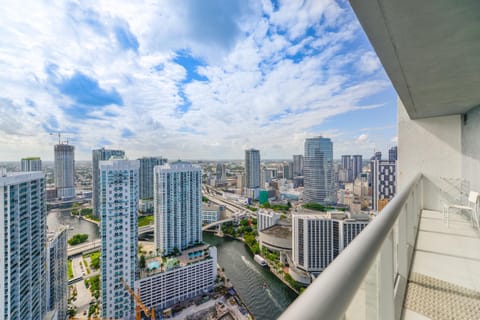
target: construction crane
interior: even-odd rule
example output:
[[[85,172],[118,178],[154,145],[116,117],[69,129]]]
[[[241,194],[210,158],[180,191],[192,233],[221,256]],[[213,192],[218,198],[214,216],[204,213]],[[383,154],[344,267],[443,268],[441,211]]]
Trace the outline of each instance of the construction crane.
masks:
[[[65,132],[59,131],[57,132],[51,132],[48,134],[53,135],[57,135],[58,137],[58,144],[61,144],[62,143],[61,139],[61,135],[67,133],[72,133],[70,132]],[[68,144],[68,139],[67,137],[66,143]]]
[[[141,312],[143,311],[147,317],[148,317],[152,320],[155,320],[155,312],[154,308],[148,309],[142,302],[138,294],[134,292],[134,290],[125,282],[123,278],[121,280],[127,291],[134,299],[136,303],[136,315],[135,319],[137,320],[141,320]]]

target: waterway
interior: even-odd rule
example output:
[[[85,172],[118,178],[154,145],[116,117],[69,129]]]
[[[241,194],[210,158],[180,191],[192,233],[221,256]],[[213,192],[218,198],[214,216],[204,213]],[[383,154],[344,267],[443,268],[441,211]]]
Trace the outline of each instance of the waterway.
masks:
[[[239,295],[257,320],[267,320],[276,319],[289,305],[296,298],[296,294],[267,269],[262,267],[255,262],[252,255],[244,243],[226,237],[222,238],[216,237],[212,233],[204,232],[203,239],[205,242],[216,246],[218,251],[218,263],[225,271],[226,276],[228,277]],[[69,210],[58,210],[54,209],[49,211],[47,218],[47,225],[50,230],[55,230],[63,225],[74,228],[68,231],[68,239],[75,234],[83,233],[89,235],[89,240],[94,240],[99,238],[99,231],[98,226],[90,222],[71,216]],[[263,288],[263,281],[267,284],[267,288]]]
[[[54,231],[63,226],[67,226],[70,228],[67,232],[67,238],[71,238],[75,234],[88,234],[88,242],[99,238],[99,229],[97,225],[93,223],[70,215],[70,209],[53,209],[49,211],[47,217],[47,226],[49,231]]]
[[[296,294],[267,269],[262,267],[255,262],[252,255],[244,243],[226,237],[222,238],[216,237],[210,233],[203,232],[203,240],[207,243],[217,246],[218,254],[218,263],[225,271],[226,276],[228,277],[239,295],[257,320],[270,320],[278,318],[281,314],[290,304],[296,298]],[[268,286],[265,290],[263,287],[264,280]]]

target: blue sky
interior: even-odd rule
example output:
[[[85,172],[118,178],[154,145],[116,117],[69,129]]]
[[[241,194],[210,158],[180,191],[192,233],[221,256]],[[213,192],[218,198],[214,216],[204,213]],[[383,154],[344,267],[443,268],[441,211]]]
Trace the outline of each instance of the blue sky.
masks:
[[[303,153],[304,138],[321,135],[333,138],[335,158],[345,154],[371,155],[374,149],[385,152],[397,142],[396,94],[347,1],[341,0],[282,1],[212,0],[159,1],[101,1],[34,1],[23,3],[11,0],[0,13],[0,106],[0,160],[16,160],[26,156],[38,156],[51,161],[56,138],[51,132],[62,131],[76,145],[76,159],[90,159],[92,149],[102,147],[124,149],[130,158],[152,155],[161,155],[171,159],[242,159],[244,148],[260,148],[262,158],[290,158],[292,154]]]

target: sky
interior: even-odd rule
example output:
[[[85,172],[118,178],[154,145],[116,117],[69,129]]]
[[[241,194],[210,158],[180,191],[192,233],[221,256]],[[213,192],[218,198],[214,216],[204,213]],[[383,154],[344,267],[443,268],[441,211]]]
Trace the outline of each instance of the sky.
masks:
[[[258,148],[263,159],[288,159],[294,154],[303,154],[304,139],[320,135],[332,138],[335,158],[343,154],[360,154],[371,157],[374,150],[385,152],[396,143],[397,127],[396,112],[397,96],[376,55],[347,1],[339,0],[272,1],[268,0],[199,0],[161,1],[145,0],[35,1],[3,3],[0,14],[0,161],[13,161],[28,156],[39,156],[46,160],[53,160],[53,145],[58,142],[57,132],[62,132],[61,139],[75,146],[75,157],[79,160],[91,160],[91,150],[102,147],[123,149],[131,160],[143,156],[162,156],[172,159],[242,159],[246,148]]]

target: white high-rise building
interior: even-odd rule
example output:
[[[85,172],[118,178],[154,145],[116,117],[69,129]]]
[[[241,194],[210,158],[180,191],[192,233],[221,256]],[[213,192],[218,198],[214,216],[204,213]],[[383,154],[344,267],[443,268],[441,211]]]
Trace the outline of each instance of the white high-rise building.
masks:
[[[280,220],[281,214],[277,213],[277,212],[260,209],[257,214],[257,217],[258,231],[261,231],[272,226],[277,224]]]
[[[68,284],[67,269],[67,229],[63,229],[56,232],[48,233],[47,238],[47,261],[46,286],[47,310],[54,311],[57,319],[66,319],[67,315]]]
[[[260,151],[255,149],[249,149],[245,151],[245,187],[251,189],[255,189],[260,187],[261,181],[260,155]]]
[[[100,172],[99,165],[100,161],[110,160],[112,158],[124,158],[125,154],[124,150],[115,150],[102,148],[100,149],[92,150],[92,192],[93,214],[98,217],[100,214]]]
[[[47,309],[45,296],[46,290],[45,272],[46,260],[46,211],[44,174],[39,172],[6,173],[4,169],[0,173],[0,201],[1,205],[0,216],[0,227],[2,231],[0,239],[0,304],[1,308],[0,319],[10,320],[41,319]]]
[[[200,167],[186,162],[177,162],[155,167],[154,186],[154,198],[155,228],[154,233],[156,250],[164,255],[170,254],[176,249],[180,251],[199,243],[202,241],[202,230],[201,232],[202,218],[201,211],[202,203],[201,184],[202,176]]]
[[[292,250],[294,265],[301,270],[317,274],[325,269],[340,253],[366,226],[369,222],[368,216],[364,215],[352,215],[341,212],[328,213],[328,214],[306,210],[292,215]]]
[[[174,304],[197,296],[209,291],[214,287],[217,274],[217,252],[216,247],[205,245],[201,245],[183,252],[183,254],[174,258],[167,259],[166,264],[163,268],[150,269],[145,276],[140,278],[136,284],[141,301],[150,308],[155,307],[157,310],[167,308]],[[161,264],[162,259],[156,261]]]
[[[57,190],[57,197],[60,199],[71,199],[75,197],[74,172],[74,146],[66,144],[58,144],[54,146],[54,176],[55,186]]]
[[[305,140],[304,176],[304,202],[325,203],[331,203],[336,201],[335,193],[336,194],[334,182],[333,163],[333,143],[329,138],[325,138],[321,137],[309,138]]]
[[[22,158],[21,161],[21,171],[25,172],[42,171],[42,163],[40,157],[30,157],[26,158]]]
[[[101,161],[99,165],[100,171],[100,193],[101,227],[100,232],[102,241],[101,252],[102,317],[119,319],[131,317],[134,312],[134,302],[122,283],[121,278],[132,288],[134,288],[137,271],[137,232],[138,188],[139,160],[111,160],[109,161]]]

